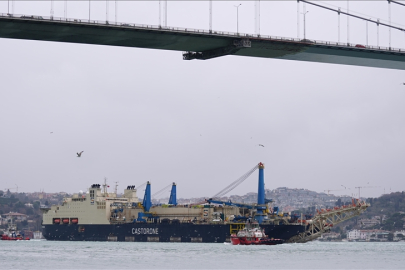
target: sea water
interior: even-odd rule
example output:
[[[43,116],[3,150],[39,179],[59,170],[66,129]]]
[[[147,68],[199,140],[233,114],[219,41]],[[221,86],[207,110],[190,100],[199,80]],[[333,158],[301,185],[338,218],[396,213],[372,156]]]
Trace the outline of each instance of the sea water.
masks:
[[[37,240],[29,241],[0,241],[0,269],[104,269],[236,269],[405,269],[405,242],[392,243],[360,242],[311,242],[303,244],[286,244],[271,246],[236,246],[226,243],[209,244],[205,243],[147,243],[125,242],[65,242]]]

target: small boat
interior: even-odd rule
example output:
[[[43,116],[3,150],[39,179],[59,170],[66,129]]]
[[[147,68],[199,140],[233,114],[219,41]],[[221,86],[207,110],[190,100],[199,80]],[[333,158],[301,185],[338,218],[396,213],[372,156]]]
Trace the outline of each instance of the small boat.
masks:
[[[237,232],[237,234],[232,234],[231,237],[231,241],[233,245],[275,245],[284,243],[284,240],[280,239],[268,238],[265,234],[264,229],[260,228],[259,224],[257,223],[250,223],[250,221],[249,220],[246,224],[245,228]]]
[[[18,233],[17,234],[17,229],[16,225],[15,225],[11,222],[10,222],[7,230],[6,233],[5,233],[1,236],[1,240],[10,240],[14,241],[21,240],[30,240],[30,238],[28,237],[23,237],[25,236]]]

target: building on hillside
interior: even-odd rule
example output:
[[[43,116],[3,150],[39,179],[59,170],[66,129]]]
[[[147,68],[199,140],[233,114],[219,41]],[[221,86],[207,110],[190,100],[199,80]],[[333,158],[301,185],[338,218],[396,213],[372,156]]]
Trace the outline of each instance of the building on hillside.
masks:
[[[405,241],[405,230],[400,230],[402,231],[395,231],[393,234],[393,241]]]
[[[43,239],[44,238],[42,234],[43,233],[39,231],[35,231],[34,233],[33,231],[33,239]]]
[[[329,233],[325,233],[321,235],[321,239],[324,240],[329,240],[329,239],[333,240],[340,239],[340,235],[339,233],[331,232]]]
[[[365,218],[357,220],[357,225],[366,228],[373,227],[373,226],[381,224],[381,217],[379,216],[375,216],[369,219],[365,219]]]
[[[389,233],[388,231],[378,230],[355,230],[348,231],[347,238],[350,241],[388,241],[388,237]]]
[[[14,221],[18,222],[27,220],[27,215],[19,213],[11,212],[9,213],[3,214],[4,219],[8,220],[12,219]]]

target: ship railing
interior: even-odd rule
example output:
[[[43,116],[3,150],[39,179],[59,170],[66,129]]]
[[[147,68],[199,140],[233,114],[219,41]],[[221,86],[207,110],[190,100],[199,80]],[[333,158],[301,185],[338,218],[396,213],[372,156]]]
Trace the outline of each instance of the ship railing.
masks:
[[[405,48],[398,48],[347,43],[309,39],[304,39],[294,38],[275,36],[255,34],[239,33],[224,31],[215,31],[200,29],[176,27],[170,27],[159,25],[153,25],[119,22],[82,19],[77,19],[56,17],[46,16],[30,15],[16,14],[0,13],[0,17],[4,18],[37,21],[48,21],[73,24],[90,25],[95,25],[124,28],[143,29],[162,31],[197,34],[211,36],[238,38],[246,38],[254,40],[263,40],[282,41],[295,43],[299,43],[307,45],[335,46],[335,47],[356,49],[361,50],[382,51],[400,53],[405,53]]]

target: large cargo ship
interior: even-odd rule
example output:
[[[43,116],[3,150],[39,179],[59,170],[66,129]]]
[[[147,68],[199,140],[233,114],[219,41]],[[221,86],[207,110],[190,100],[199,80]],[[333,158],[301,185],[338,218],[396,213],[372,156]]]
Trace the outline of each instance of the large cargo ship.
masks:
[[[44,238],[48,240],[69,241],[119,241],[142,242],[192,242],[217,243],[230,242],[231,234],[243,229],[246,223],[252,221],[257,221],[268,237],[280,239],[287,241],[306,232],[307,224],[293,220],[289,214],[279,212],[277,207],[272,206],[272,201],[265,198],[264,181],[264,165],[260,163],[251,170],[249,175],[257,169],[259,170],[258,193],[258,203],[253,205],[221,201],[215,198],[206,200],[203,204],[191,205],[178,205],[176,197],[176,184],[173,182],[169,203],[165,205],[153,205],[151,198],[151,184],[147,182],[143,202],[138,201],[136,186],[127,186],[122,196],[117,196],[117,192],[111,193],[107,192],[107,185],[93,184],[85,194],[75,194],[71,197],[65,198],[61,205],[54,205],[47,209],[43,209],[43,216],[42,229]],[[227,190],[235,186],[233,182]]]

